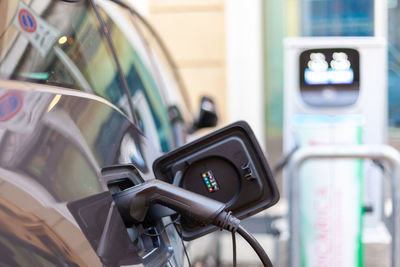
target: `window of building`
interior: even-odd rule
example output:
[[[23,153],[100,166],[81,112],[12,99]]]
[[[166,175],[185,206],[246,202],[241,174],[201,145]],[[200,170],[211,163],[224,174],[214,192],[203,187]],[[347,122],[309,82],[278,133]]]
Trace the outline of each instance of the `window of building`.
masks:
[[[304,36],[374,36],[374,0],[301,0],[301,34]]]

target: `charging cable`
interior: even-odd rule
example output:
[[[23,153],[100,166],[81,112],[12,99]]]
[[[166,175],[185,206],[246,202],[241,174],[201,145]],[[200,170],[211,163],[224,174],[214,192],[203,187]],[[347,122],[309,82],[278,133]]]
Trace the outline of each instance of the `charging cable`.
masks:
[[[201,226],[214,225],[221,229],[240,234],[250,245],[258,255],[264,266],[272,266],[271,262],[263,248],[253,236],[244,228],[240,224],[240,220],[234,216],[230,211],[225,211],[226,204],[201,195],[175,186],[162,181],[154,179],[135,186],[113,195],[113,198],[123,219],[126,224],[133,224],[142,222],[145,218],[150,205],[157,203],[168,207],[175,210],[187,219]]]

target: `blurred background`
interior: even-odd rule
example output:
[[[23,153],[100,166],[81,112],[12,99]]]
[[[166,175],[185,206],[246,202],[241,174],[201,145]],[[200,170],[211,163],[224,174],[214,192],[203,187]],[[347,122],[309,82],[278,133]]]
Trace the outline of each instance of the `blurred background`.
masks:
[[[220,126],[238,120],[248,121],[266,152],[270,166],[274,167],[295,148],[306,146],[319,135],[318,142],[325,144],[388,144],[396,149],[400,147],[399,125],[400,121],[400,33],[398,29],[400,14],[399,0],[254,0],[250,1],[230,0],[133,0],[131,1],[159,32],[170,50],[189,91],[191,106],[197,111],[201,96],[206,95],[214,99],[218,110]],[[342,181],[337,188],[356,186],[348,192],[331,191],[330,201],[334,201],[338,194],[356,194],[363,202],[343,217],[352,217],[343,224],[349,226],[356,221],[361,229],[355,230],[357,239],[350,250],[353,258],[350,265],[337,259],[343,256],[334,248],[336,261],[310,257],[308,250],[319,247],[307,247],[311,241],[302,241],[301,261],[303,266],[390,266],[391,258],[390,233],[381,229],[381,218],[385,205],[385,186],[370,177],[383,176],[382,172],[374,170],[376,164],[362,166],[364,172],[352,186]],[[288,213],[288,192],[280,171],[276,176],[283,198],[276,207],[248,221],[249,226],[277,264],[285,264],[292,253],[288,251],[287,223],[275,219]],[[332,53],[343,53],[343,48],[356,49],[357,59],[347,53],[344,58],[349,60],[352,78],[334,81],[312,80],[302,77],[303,69],[299,68],[299,57],[301,52],[311,48],[309,61],[313,53],[329,64],[328,50],[320,50],[333,48]],[[229,235],[221,237],[219,255],[221,263],[227,266],[231,264],[231,241]],[[245,266],[258,265],[257,259],[247,247],[239,242],[239,263]],[[316,166],[308,166],[309,170],[302,170],[300,176],[328,167],[322,163]],[[354,101],[341,99],[342,92],[357,92]],[[341,243],[336,240],[323,247],[324,252]],[[307,103],[308,91],[312,94],[321,90],[321,95],[310,96],[314,104]],[[332,169],[343,169],[344,165],[336,162]],[[350,165],[344,168],[353,171],[354,160]],[[326,103],[315,98],[322,97],[328,99]],[[369,192],[377,185],[379,192]],[[308,235],[302,227],[300,236]],[[352,139],[354,132],[363,133]],[[301,205],[307,205],[306,200],[300,199]],[[299,187],[308,188],[307,181]],[[312,219],[318,220],[318,216],[311,215]],[[314,71],[308,62],[308,69]],[[331,231],[330,234],[344,233]],[[319,234],[307,232],[312,236]],[[337,210],[332,216],[338,216]],[[317,197],[311,203],[318,201]]]
[[[283,57],[284,51],[283,40],[288,37],[325,36],[380,36],[388,40],[388,111],[389,143],[398,147],[396,127],[400,126],[400,93],[396,87],[400,81],[399,63],[400,51],[400,34],[398,30],[400,11],[397,0],[380,1],[368,0],[256,0],[243,2],[238,0],[130,0],[134,5],[146,16],[162,37],[172,54],[186,85],[190,92],[190,99],[193,110],[198,110],[200,96],[207,95],[213,98],[217,105],[221,125],[243,118],[249,122],[267,151],[272,165],[282,154],[283,119],[284,63]]]

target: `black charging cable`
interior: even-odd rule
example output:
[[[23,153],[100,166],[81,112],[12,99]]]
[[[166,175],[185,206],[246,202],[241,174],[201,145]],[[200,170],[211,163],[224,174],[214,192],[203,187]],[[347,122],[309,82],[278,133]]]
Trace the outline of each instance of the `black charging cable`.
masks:
[[[183,248],[184,253],[188,262],[189,267],[192,267],[190,259],[188,253],[186,246],[184,243],[183,239],[181,234],[180,233],[180,237]]]
[[[259,257],[265,266],[272,266],[272,264],[269,259],[265,252],[261,246],[255,238],[244,228],[240,225],[237,231],[252,247],[256,252]],[[236,234],[235,232],[231,232],[232,236],[232,241],[233,257],[232,266],[235,267],[237,266],[237,257],[236,238]]]
[[[262,262],[264,266],[271,267],[273,266],[268,256],[262,247],[259,243],[250,232],[249,232],[240,224],[240,220],[233,216],[231,212],[222,211],[217,217],[214,224],[222,229],[230,231],[233,234],[237,232],[246,240],[256,253]],[[234,257],[236,258],[236,240],[234,243],[235,249]]]
[[[239,225],[237,231],[249,244],[254,250],[257,254],[262,262],[264,266],[268,266],[272,267],[273,266],[268,256],[262,247],[259,243],[254,237],[254,236],[249,233],[243,226]]]
[[[237,258],[236,251],[237,253],[236,244],[236,234],[235,232],[231,232],[232,238],[232,244],[233,254],[233,258],[232,262],[233,262],[232,266],[235,267],[237,266]]]
[[[180,221],[181,215],[179,214],[176,220],[172,221],[174,222],[174,225],[179,236],[182,244],[183,250],[187,260],[188,264],[189,267],[192,267],[189,255],[185,244],[183,240],[181,225],[179,221],[176,221],[179,219]]]
[[[226,204],[193,192],[175,186],[159,180],[150,180],[133,187],[112,195],[122,218],[126,224],[137,223],[142,222],[145,218],[148,210],[151,205],[157,203],[168,207],[178,212],[183,216],[189,219],[193,223],[200,225],[214,225],[224,230],[227,230],[233,233],[238,232],[250,245],[258,255],[264,266],[272,267],[272,264],[264,250],[254,237],[245,229],[240,224],[240,220],[234,216],[230,211],[225,211]]]
[[[180,229],[180,223],[181,215],[179,214],[176,219],[166,224],[163,228],[159,233],[154,234],[147,232],[143,232],[143,236],[144,235],[152,237],[157,237],[162,235],[166,230],[169,226],[174,225],[181,240],[184,253],[188,262],[188,266],[190,267],[192,266],[191,263],[187,250],[186,246],[184,243],[182,236],[182,232]]]
[[[152,237],[156,237],[160,236],[166,231],[167,227],[168,227],[172,225],[180,224],[180,222],[179,221],[181,216],[179,214],[178,217],[172,221],[166,224],[163,228],[159,233],[154,234],[147,232],[143,232],[143,236],[144,235]]]

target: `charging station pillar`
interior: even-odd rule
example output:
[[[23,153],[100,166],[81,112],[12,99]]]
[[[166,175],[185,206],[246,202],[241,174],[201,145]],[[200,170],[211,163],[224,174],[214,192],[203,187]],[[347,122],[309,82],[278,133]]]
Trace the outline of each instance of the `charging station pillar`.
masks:
[[[387,47],[385,39],[374,37],[300,37],[285,39],[284,47],[284,151],[288,152],[296,146],[375,144],[386,144],[387,134]],[[307,161],[299,172],[300,208],[300,235],[302,266],[362,266],[362,238],[366,228],[375,230],[382,222],[382,179],[376,176],[383,174],[372,163],[354,159],[321,159]],[[371,213],[363,213],[366,205],[372,208]]]

